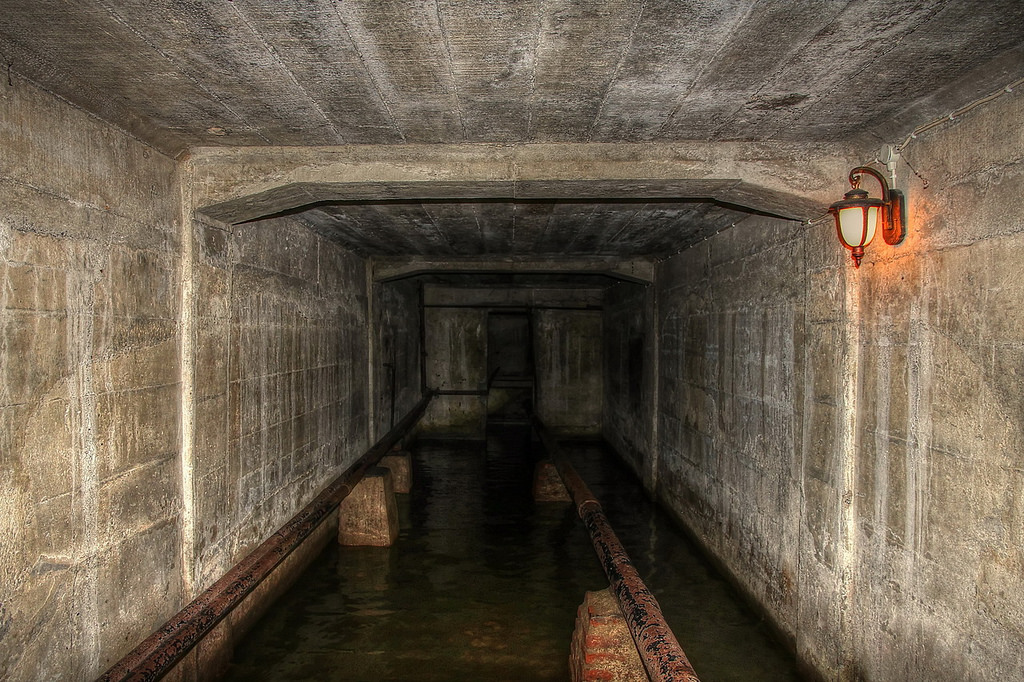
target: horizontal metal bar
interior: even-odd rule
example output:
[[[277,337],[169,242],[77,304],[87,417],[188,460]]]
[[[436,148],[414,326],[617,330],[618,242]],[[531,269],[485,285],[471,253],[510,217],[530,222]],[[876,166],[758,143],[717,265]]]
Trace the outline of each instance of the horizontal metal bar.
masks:
[[[470,309],[523,311],[524,315],[531,310],[556,310],[579,311],[603,311],[603,305],[557,305],[553,304],[545,305],[501,304],[491,304],[487,303],[475,304],[457,304],[430,303],[424,304],[424,308],[435,309]]]
[[[487,388],[481,389],[434,389],[434,394],[438,396],[487,396],[496,379],[501,368],[499,367],[492,371],[487,383]]]
[[[608,521],[599,502],[562,453],[555,439],[538,418],[534,417],[534,425],[549,456],[557,468],[590,535],[593,545],[611,586],[650,679],[655,682],[700,682],[678,641],[666,622],[658,602],[642,580]]]
[[[294,549],[302,543],[349,493],[373,465],[407,434],[423,414],[433,395],[428,392],[405,417],[286,524],[205,591],[101,676],[99,681],[147,681],[160,679],[272,572]]]

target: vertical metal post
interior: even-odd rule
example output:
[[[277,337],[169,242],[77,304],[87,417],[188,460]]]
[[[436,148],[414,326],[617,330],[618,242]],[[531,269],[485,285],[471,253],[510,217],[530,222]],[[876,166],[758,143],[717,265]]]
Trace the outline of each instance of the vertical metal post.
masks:
[[[418,284],[419,305],[420,327],[419,331],[420,371],[420,388],[421,394],[426,394],[429,390],[427,386],[427,366],[426,331],[426,315],[424,287],[424,283],[420,282]]]

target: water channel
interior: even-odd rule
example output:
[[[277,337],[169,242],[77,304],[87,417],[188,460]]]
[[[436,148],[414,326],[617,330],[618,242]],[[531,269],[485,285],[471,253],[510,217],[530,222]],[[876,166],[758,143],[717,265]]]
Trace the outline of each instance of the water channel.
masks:
[[[583,592],[604,589],[608,585],[581,521],[569,503],[535,503],[531,496],[532,469],[541,447],[523,427],[490,428],[486,442],[423,442],[413,451],[413,492],[399,498],[402,532],[391,548],[340,547],[332,543],[236,649],[227,680],[318,680],[431,682],[436,681],[568,681],[569,643]],[[563,443],[575,467],[601,501],[607,515],[642,576],[657,597],[669,622],[703,682],[800,680],[793,659],[771,637],[766,627],[667,517],[650,504],[632,474],[599,442]]]

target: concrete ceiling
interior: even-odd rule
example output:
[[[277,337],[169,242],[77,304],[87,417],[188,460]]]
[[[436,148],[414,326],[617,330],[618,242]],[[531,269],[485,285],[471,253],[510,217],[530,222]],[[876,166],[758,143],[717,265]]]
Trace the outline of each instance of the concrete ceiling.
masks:
[[[0,20],[0,52],[13,71],[173,154],[191,145],[309,145],[483,142],[734,140],[828,140],[862,134],[1023,42],[1024,4],[1018,0],[794,0],[642,0],[507,0],[500,2],[437,0],[4,0]]]
[[[501,2],[434,0],[3,0],[0,12],[0,55],[11,87],[24,78],[118,126],[168,154],[209,146],[302,146],[493,143],[752,142],[841,142],[866,149],[897,140],[917,125],[1007,83],[1024,73],[1024,3],[1019,0],[791,0],[506,0]],[[301,219],[362,253],[386,255],[401,251],[435,256],[467,254],[653,255],[735,223],[736,207],[691,202],[574,202],[570,196],[551,201],[346,203],[312,208]]]

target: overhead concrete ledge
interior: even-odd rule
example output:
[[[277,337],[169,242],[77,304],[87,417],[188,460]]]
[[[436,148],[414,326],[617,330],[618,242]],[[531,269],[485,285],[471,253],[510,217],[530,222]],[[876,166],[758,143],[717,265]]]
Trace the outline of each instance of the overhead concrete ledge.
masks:
[[[202,148],[194,151],[190,158],[194,173],[193,208],[206,216],[228,223],[239,223],[332,202],[404,200],[641,199],[695,199],[715,201],[759,213],[800,220],[818,217],[843,187],[848,168],[837,148],[818,144],[774,143],[688,143],[664,144],[391,145],[387,146]]]
[[[406,258],[374,258],[372,266],[372,275],[375,282],[388,282],[426,274],[505,274],[528,275],[604,275],[613,279],[643,284],[654,282],[655,262],[649,259],[624,259],[597,257],[555,259],[517,258],[442,258],[410,257]]]

